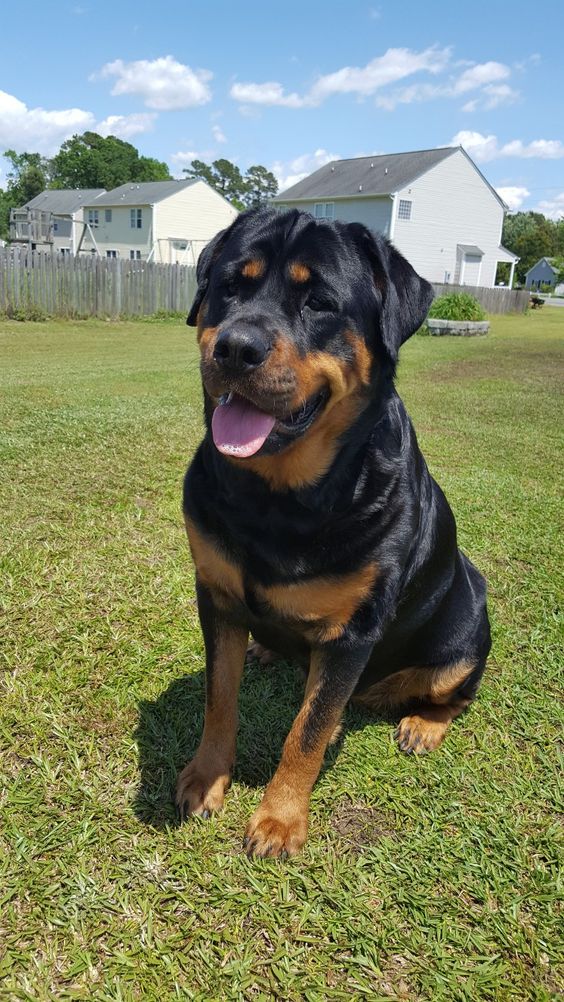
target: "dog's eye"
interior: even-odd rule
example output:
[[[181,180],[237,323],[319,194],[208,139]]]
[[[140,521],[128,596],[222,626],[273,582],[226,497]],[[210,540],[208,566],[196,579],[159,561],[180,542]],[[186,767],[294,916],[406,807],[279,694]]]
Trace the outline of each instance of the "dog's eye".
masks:
[[[305,304],[310,310],[317,312],[327,312],[331,310],[331,304],[326,300],[324,300],[318,296],[310,295]]]
[[[224,285],[225,293],[230,297],[235,297],[238,293],[238,284],[236,279],[232,278],[225,281]]]

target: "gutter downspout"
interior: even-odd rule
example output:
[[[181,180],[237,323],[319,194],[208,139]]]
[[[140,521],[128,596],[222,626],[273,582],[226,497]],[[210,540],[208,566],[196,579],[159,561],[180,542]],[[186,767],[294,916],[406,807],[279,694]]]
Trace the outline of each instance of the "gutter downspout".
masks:
[[[392,206],[389,230],[388,237],[391,242],[394,238],[395,229],[396,213],[396,206],[397,192],[391,195]]]

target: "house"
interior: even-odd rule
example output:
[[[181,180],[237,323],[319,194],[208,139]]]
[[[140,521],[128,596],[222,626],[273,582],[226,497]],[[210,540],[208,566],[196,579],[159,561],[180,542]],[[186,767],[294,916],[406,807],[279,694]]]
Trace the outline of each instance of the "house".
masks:
[[[549,257],[543,257],[531,268],[526,272],[525,279],[525,287],[528,289],[539,289],[543,284],[555,288],[561,269],[556,264],[556,259]]]
[[[506,205],[462,147],[444,148],[357,158],[331,162],[277,196],[272,203],[282,209],[294,207],[308,211],[315,217],[360,222],[388,237],[421,275],[432,282],[494,287],[498,261],[511,264],[511,286],[517,256],[501,246],[501,235]]]
[[[229,225],[238,214],[237,210],[204,181],[193,179],[124,184],[101,195],[86,206],[83,237],[77,246],[78,253],[91,252],[104,257],[149,260],[167,263],[195,264],[202,247],[221,229]]]
[[[74,254],[83,230],[84,209],[85,203],[92,203],[105,192],[104,188],[94,189],[49,189],[42,192],[19,208],[10,210],[10,238],[12,242],[25,244],[35,250]]]

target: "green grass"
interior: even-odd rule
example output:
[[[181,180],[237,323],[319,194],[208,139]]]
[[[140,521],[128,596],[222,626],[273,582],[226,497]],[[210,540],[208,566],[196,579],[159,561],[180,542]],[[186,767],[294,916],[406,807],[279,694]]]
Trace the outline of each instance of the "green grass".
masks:
[[[488,338],[413,338],[403,351],[399,383],[432,470],[446,491],[457,516],[461,544],[488,576],[495,646],[479,697],[470,712],[454,724],[442,749],[425,758],[405,757],[394,747],[390,724],[350,710],[343,745],[331,753],[314,792],[310,836],[303,855],[287,862],[247,860],[240,847],[246,821],[259,800],[300,700],[300,683],[291,667],[247,670],[242,690],[239,758],[235,781],[221,817],[174,827],[170,797],[174,774],[197,746],[203,716],[202,648],[179,502],[182,474],[201,433],[201,408],[194,335],[181,324],[97,323],[0,324],[0,407],[3,533],[1,548],[2,698],[0,713],[0,996],[8,1000],[306,999],[547,1000],[559,997],[558,855],[559,851],[557,756],[562,727],[558,602],[561,597],[561,399],[564,311],[546,309],[523,317],[494,317]]]

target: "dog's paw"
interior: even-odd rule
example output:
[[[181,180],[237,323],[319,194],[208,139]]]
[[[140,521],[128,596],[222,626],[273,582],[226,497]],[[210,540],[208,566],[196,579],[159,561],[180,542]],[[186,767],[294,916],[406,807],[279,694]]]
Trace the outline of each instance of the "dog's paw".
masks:
[[[246,663],[248,664],[256,661],[263,666],[267,666],[273,664],[278,660],[280,660],[280,656],[273,651],[265,647],[256,641],[252,640],[249,644],[246,655]]]
[[[177,779],[175,799],[178,820],[183,821],[191,815],[197,815],[205,819],[209,818],[210,814],[220,810],[223,805],[225,794],[230,784],[230,771],[223,769],[210,769],[194,758],[179,774]]]
[[[402,718],[395,732],[399,748],[406,753],[424,754],[437,748],[441,744],[449,724],[442,720],[436,720],[429,716],[428,718],[415,714]]]
[[[308,822],[307,815],[297,811],[278,813],[271,810],[266,806],[261,805],[252,817],[248,825],[243,843],[243,847],[249,857],[277,857],[284,858],[298,854],[306,842]]]

